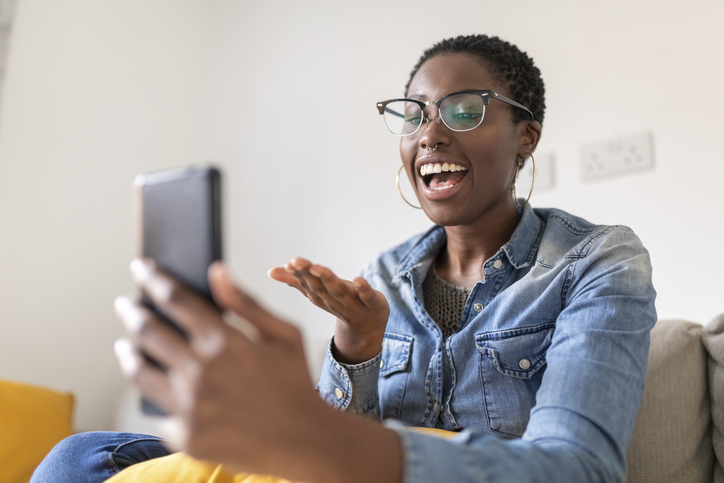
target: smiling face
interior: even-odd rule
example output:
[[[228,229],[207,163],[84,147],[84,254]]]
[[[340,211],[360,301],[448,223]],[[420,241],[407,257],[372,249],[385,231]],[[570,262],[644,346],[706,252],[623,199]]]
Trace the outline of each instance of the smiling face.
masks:
[[[492,99],[486,107],[483,123],[472,131],[454,132],[442,123],[436,123],[438,112],[435,106],[427,106],[426,113],[431,121],[423,124],[415,134],[401,138],[400,151],[402,161],[424,211],[434,223],[445,226],[474,225],[492,223],[515,215],[517,211],[511,192],[518,159],[535,148],[540,132],[536,122],[514,122],[512,110],[517,108]],[[472,53],[439,54],[423,64],[410,83],[407,97],[427,101],[434,101],[448,94],[468,90],[489,89],[508,96],[506,85],[496,82],[481,59]]]

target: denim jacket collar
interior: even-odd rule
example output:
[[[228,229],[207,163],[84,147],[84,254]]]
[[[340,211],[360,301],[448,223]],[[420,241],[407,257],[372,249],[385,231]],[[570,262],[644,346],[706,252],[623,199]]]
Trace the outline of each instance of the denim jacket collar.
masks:
[[[541,241],[544,230],[544,222],[527,203],[522,210],[522,217],[511,238],[486,264],[500,257],[502,251],[516,270],[531,265]],[[402,258],[395,268],[395,279],[398,280],[416,266],[421,268],[426,265],[430,265],[446,241],[446,232],[442,226],[435,225],[419,237]],[[426,272],[429,267],[424,267]]]

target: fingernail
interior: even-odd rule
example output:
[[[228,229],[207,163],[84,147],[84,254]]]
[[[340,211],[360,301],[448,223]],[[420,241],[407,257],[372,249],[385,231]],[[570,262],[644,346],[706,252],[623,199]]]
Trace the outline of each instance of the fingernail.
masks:
[[[216,278],[222,275],[224,270],[223,264],[220,262],[214,262],[209,266],[208,273],[209,277],[212,278]]]
[[[231,276],[228,269],[224,263],[220,261],[217,261],[212,264],[209,269],[209,277],[211,278],[229,281],[231,280]]]
[[[114,303],[114,307],[117,313],[120,315],[126,314],[131,303],[126,296],[120,296],[115,299]]]
[[[114,345],[114,351],[124,374],[131,375],[135,374],[139,369],[139,364],[136,358],[135,352],[131,343],[128,339],[118,339]]]
[[[141,314],[136,310],[134,305],[128,297],[120,296],[114,301],[114,306],[118,315],[122,320],[127,330],[135,333],[139,331],[143,323]]]
[[[131,261],[130,268],[132,273],[137,280],[142,280],[147,278],[150,274],[150,268],[144,260],[139,258],[136,258]]]
[[[131,263],[131,271],[135,282],[143,288],[153,300],[159,302],[168,300],[172,292],[172,286],[166,279],[156,275],[153,262],[146,259],[140,259],[136,258]]]

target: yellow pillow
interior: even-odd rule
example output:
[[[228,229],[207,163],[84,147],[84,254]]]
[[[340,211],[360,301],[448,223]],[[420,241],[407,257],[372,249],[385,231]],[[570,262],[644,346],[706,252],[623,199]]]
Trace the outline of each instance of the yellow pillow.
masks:
[[[53,447],[62,439],[72,434],[72,421],[74,398],[71,394],[60,393],[52,390],[19,383],[0,380],[0,483],[27,483],[36,467]]]
[[[234,475],[224,470],[222,466],[197,460],[183,453],[178,453],[147,461],[131,466],[109,479],[104,483],[136,483],[140,482],[191,483],[292,483],[287,480],[268,476],[248,474],[238,474]],[[410,428],[417,431],[444,438],[454,437],[457,433],[432,428]]]
[[[244,474],[238,474],[234,475],[224,470],[222,466],[197,460],[183,453],[177,453],[171,455],[146,461],[129,467],[106,481],[106,483],[170,482],[197,483],[291,483],[287,480],[267,476]]]

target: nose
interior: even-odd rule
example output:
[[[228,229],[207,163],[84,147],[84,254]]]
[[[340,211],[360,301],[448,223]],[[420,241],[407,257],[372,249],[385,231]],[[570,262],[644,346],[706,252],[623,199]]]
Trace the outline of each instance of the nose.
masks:
[[[443,122],[442,121],[440,111],[438,107],[437,112],[437,116],[435,119],[435,123],[439,125]],[[426,110],[430,113],[432,109],[436,107],[434,103],[430,102],[426,107]],[[436,117],[434,116],[430,115],[428,116],[423,118],[423,121],[428,124],[431,122],[431,117]],[[424,111],[423,114],[424,116]]]
[[[441,118],[438,114],[438,116],[435,120],[435,123],[439,125],[441,124]],[[429,117],[425,117],[423,122],[430,123],[431,121]]]
[[[426,125],[421,127],[422,131],[418,140],[418,146],[425,151],[433,150],[450,143],[449,131],[443,123],[438,109],[436,119],[433,116],[424,118]],[[435,119],[433,123],[431,117]]]

